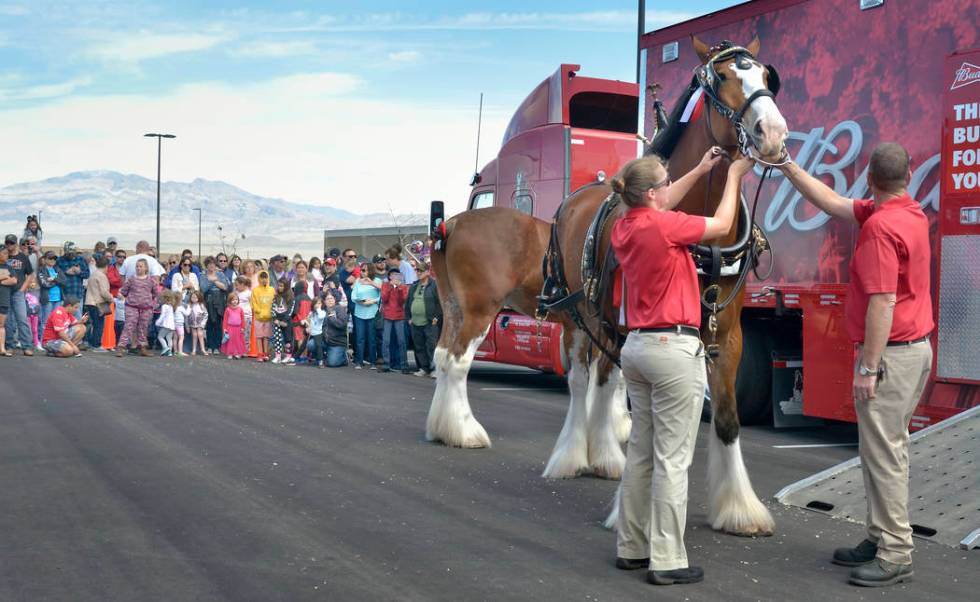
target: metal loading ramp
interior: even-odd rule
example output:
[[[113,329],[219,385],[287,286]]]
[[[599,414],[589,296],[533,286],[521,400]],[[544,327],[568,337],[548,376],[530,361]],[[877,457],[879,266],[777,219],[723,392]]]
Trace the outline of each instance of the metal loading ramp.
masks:
[[[980,405],[913,434],[910,446],[910,485],[909,508],[914,534],[924,539],[966,549],[980,547],[980,468],[977,461],[980,450]],[[849,521],[863,524],[866,519],[866,504],[860,459],[856,457],[783,488],[774,497],[781,503],[811,510]]]

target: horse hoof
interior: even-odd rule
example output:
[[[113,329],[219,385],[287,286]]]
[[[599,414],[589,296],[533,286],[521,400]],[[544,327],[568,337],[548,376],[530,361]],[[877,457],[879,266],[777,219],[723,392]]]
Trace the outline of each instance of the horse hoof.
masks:
[[[599,467],[592,467],[592,475],[597,478],[609,480],[620,480],[622,476],[623,468],[622,466],[603,466]]]

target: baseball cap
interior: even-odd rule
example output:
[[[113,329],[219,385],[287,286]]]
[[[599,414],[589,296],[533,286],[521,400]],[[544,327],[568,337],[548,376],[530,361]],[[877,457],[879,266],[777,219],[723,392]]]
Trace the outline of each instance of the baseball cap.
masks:
[[[106,244],[109,245],[114,244],[118,244],[117,238],[113,237],[108,237],[106,240]]]
[[[384,261],[385,259],[382,255],[378,254],[375,254],[372,259],[372,263],[376,263]]]
[[[400,269],[392,267],[387,270],[387,275],[389,275],[396,274],[401,275],[401,273]]]
[[[286,258],[282,255],[278,254],[269,259],[270,263],[273,263],[279,261],[285,261]]]
[[[333,257],[329,257],[324,260],[324,264],[334,266],[336,266],[336,261]]]
[[[33,236],[25,236],[20,239],[20,245],[25,245],[29,243],[30,242],[36,242],[36,238]]]
[[[57,258],[57,254],[55,252],[51,251],[47,251],[44,255],[45,260],[46,259],[55,259]]]
[[[16,235],[12,234],[7,234],[5,237],[5,244],[17,244],[18,242]]]
[[[329,257],[333,258],[337,258],[341,256],[342,252],[339,248],[334,247],[330,249],[328,253]]]

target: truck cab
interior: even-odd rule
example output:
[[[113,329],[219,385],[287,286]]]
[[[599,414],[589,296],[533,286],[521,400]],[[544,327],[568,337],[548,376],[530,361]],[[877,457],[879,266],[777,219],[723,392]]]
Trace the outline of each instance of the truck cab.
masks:
[[[550,222],[565,197],[583,186],[602,181],[615,174],[624,163],[637,157],[643,149],[636,133],[639,120],[639,89],[636,83],[579,76],[580,65],[562,64],[552,75],[537,85],[516,110],[506,129],[499,154],[473,177],[468,209],[473,210],[492,206],[513,208]],[[564,374],[560,326],[549,322],[542,322],[505,309],[497,317],[476,355],[477,359],[520,365],[560,374]]]

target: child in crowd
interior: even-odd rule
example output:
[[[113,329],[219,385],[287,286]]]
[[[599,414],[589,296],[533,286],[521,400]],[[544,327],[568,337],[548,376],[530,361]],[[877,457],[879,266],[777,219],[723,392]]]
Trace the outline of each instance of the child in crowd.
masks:
[[[172,349],[175,355],[180,356],[187,356],[184,352],[185,333],[189,332],[187,325],[187,318],[189,314],[189,309],[187,305],[182,302],[182,293],[175,291],[170,291],[173,292],[176,303],[174,314],[175,330],[175,343]]]
[[[227,304],[223,317],[223,342],[220,350],[230,359],[240,359],[246,352],[245,348],[244,329],[245,321],[244,314],[237,293],[228,294]]]
[[[267,272],[263,271],[258,273],[258,285],[252,289],[250,300],[253,312],[253,326],[255,333],[257,349],[256,361],[261,362],[269,361],[269,340],[272,335],[272,304],[277,292],[269,284],[269,276]]]
[[[117,342],[121,336],[125,322],[125,298],[119,296],[115,298],[114,327]]]
[[[293,287],[295,308],[292,319],[293,335],[293,357],[298,363],[303,363],[303,353],[306,348],[306,333],[307,319],[310,314],[312,304],[312,300],[308,294],[308,288],[307,284],[301,281],[297,281]]]
[[[324,367],[323,359],[324,351],[324,347],[323,328],[327,313],[324,308],[324,302],[322,298],[318,297],[313,302],[307,321],[307,328],[309,336],[307,346],[311,359],[320,368]]]
[[[291,337],[291,322],[295,309],[295,303],[287,279],[282,279],[277,282],[275,296],[272,303],[273,331],[272,336],[272,343],[275,355],[271,363],[279,363],[290,364],[294,363],[293,358],[288,355],[287,350]]]
[[[387,372],[393,369],[399,369],[406,374],[410,373],[407,363],[407,351],[405,325],[405,311],[404,307],[407,300],[408,286],[402,283],[402,272],[397,268],[392,267],[388,271],[388,282],[383,283],[381,291],[383,322],[382,353],[385,365],[382,371]],[[394,351],[391,344],[393,337],[395,341]],[[392,351],[396,353],[392,358]]]
[[[244,323],[243,332],[245,343],[245,355],[251,352],[251,338],[253,314],[251,304],[251,284],[248,277],[239,275],[235,280],[234,285],[234,293],[239,299],[239,306],[243,312]]]
[[[197,353],[198,343],[200,346],[202,355],[207,355],[205,339],[205,328],[207,321],[208,313],[203,301],[201,293],[196,290],[192,290],[189,296],[187,321],[187,325],[190,329],[192,340],[192,346],[191,355]]]
[[[179,298],[174,291],[164,290],[160,295],[159,301],[160,305],[160,314],[156,322],[158,336],[158,340],[161,346],[161,356],[173,356],[173,336],[176,329],[174,316],[176,308],[178,304]]]

